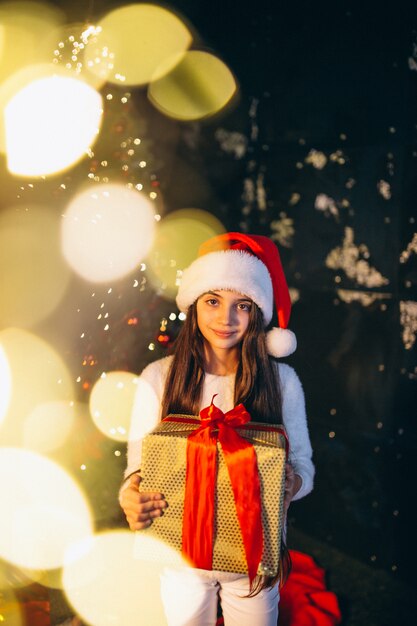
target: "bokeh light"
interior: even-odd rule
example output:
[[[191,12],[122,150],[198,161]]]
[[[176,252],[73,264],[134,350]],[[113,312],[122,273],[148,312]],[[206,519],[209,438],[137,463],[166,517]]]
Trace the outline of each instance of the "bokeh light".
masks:
[[[13,589],[1,586],[1,564],[0,567],[0,624],[4,624],[6,626],[23,626],[27,623],[23,615],[23,609]]]
[[[139,376],[136,393],[133,404],[133,411],[135,411],[135,403],[139,402],[141,407],[146,406],[146,411],[141,411],[140,419],[132,422],[133,427],[130,430],[128,434],[129,440],[136,442],[140,440],[148,434],[158,424],[154,417],[159,414],[160,404],[158,397],[152,385]]]
[[[31,585],[34,581],[38,581],[40,577],[39,571],[31,570],[26,568],[18,567],[0,558],[0,592],[5,589],[17,589]],[[0,606],[0,615],[1,613],[1,604]]]
[[[153,204],[144,194],[121,185],[104,185],[93,186],[78,195],[67,208],[62,224],[62,246],[64,255],[72,269],[84,278],[93,282],[103,282],[120,278],[132,271],[148,252],[153,242],[155,224]]]
[[[73,165],[83,158],[97,137],[99,131],[103,109],[102,99],[99,93],[83,81],[70,77],[56,75],[35,80],[23,88],[11,98],[5,108],[5,127],[7,166],[10,172],[22,176],[39,176],[57,173]]]
[[[11,395],[12,385],[11,373],[9,363],[5,351],[0,343],[0,424],[1,424],[7,413],[9,407]]]
[[[149,280],[156,289],[162,290],[164,296],[169,299],[174,299],[178,289],[179,273],[183,270],[196,258],[199,246],[208,239],[218,234],[225,232],[225,228],[220,221],[211,214],[201,209],[182,209],[171,213],[158,224],[155,238],[155,242],[147,260],[147,264]]]
[[[60,249],[60,219],[57,213],[39,206],[31,206],[27,204],[23,207],[11,207],[0,212],[0,326],[5,327],[10,326],[31,327],[52,313],[64,296],[70,279],[70,272]]]
[[[98,39],[102,28],[84,22],[69,24],[50,34],[50,49],[53,53],[52,63],[57,67],[65,70],[66,74],[80,79],[86,82],[96,89],[101,88],[113,70],[114,64],[114,54],[105,46],[100,46]]]
[[[60,68],[56,68],[50,63],[39,63],[24,66],[9,76],[0,85],[0,151],[6,153],[5,122],[5,110],[8,104],[13,97],[24,88],[34,81],[44,78],[49,78],[55,75],[60,75],[65,76],[68,74]]]
[[[85,51],[85,61],[90,71],[104,77],[110,82],[127,85],[142,85],[148,83],[151,79],[160,77],[176,65],[190,45],[192,40],[191,32],[176,15],[164,8],[153,4],[144,3],[130,5],[118,8],[108,13],[97,25],[97,29],[101,29],[94,42],[90,42]],[[105,60],[110,54],[114,67],[109,75],[107,62],[103,69],[103,54]]]
[[[56,568],[62,566],[71,545],[91,535],[92,531],[92,520],[91,513],[85,499],[76,483],[61,467],[52,461],[30,451],[14,448],[0,448],[0,499],[3,504],[0,520],[0,556],[16,565],[36,569]]]
[[[68,440],[75,422],[75,412],[76,410],[74,401],[66,402],[53,401],[37,405],[27,416],[23,425],[23,445],[27,448],[40,453],[46,453],[54,450],[62,446]]]
[[[68,599],[82,619],[95,626],[112,626],[117,623],[126,626],[136,626],[140,624],[156,624],[164,626],[166,621],[160,596],[160,576],[165,564],[164,559],[181,566],[181,557],[171,549],[152,538],[144,535],[140,538],[145,552],[151,555],[157,553],[162,561],[156,562],[135,558],[135,534],[129,531],[114,531],[98,534],[89,544],[89,550],[83,556],[64,567],[63,578],[64,588]]]
[[[219,58],[208,52],[193,50],[186,53],[182,59],[171,72],[158,80],[153,81],[148,88],[148,96],[155,107],[167,116],[180,120],[195,120],[204,118],[219,112],[231,100],[237,89],[236,81],[231,71]]]
[[[96,382],[91,392],[89,404],[91,417],[98,428],[102,432],[109,438],[119,441],[127,441],[130,423],[133,403],[138,383],[138,376],[129,372],[119,371],[113,371],[102,375]]]
[[[57,7],[43,2],[33,1],[18,1],[0,2],[0,83],[4,81],[6,78],[26,65],[50,61],[51,51],[48,44],[48,36],[51,31],[59,27],[64,22],[64,13]]]
[[[9,403],[0,427],[1,440],[3,444],[21,446],[25,440],[25,446],[31,443],[24,439],[25,420],[38,406],[50,402],[70,402],[73,398],[73,385],[68,371],[62,359],[44,340],[22,329],[9,328],[0,332],[0,344],[7,359],[11,381],[11,391]]]

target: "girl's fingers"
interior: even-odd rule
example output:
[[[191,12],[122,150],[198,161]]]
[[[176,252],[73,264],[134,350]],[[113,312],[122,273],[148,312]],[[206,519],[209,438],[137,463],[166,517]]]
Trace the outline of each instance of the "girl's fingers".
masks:
[[[163,510],[167,505],[165,501],[163,501],[161,506],[150,510],[139,512],[138,514],[132,513],[134,514],[127,515],[127,520],[131,529],[134,530],[139,530],[145,528],[151,524],[153,519],[162,516],[164,511]]]
[[[140,512],[146,512],[151,511],[155,509],[161,509],[166,508],[167,504],[165,500],[163,499],[154,499],[156,500],[139,501],[139,506]]]
[[[160,501],[165,501],[163,494],[155,492],[139,492],[139,496],[138,501],[139,503],[144,504],[149,502]]]
[[[129,520],[128,519],[130,531],[131,530],[144,530],[142,529],[147,528],[152,524],[152,520],[148,520],[145,522],[129,522]]]
[[[136,473],[132,475],[129,480],[130,485],[135,486],[133,487],[138,487],[140,483],[141,479],[140,475],[137,473]]]

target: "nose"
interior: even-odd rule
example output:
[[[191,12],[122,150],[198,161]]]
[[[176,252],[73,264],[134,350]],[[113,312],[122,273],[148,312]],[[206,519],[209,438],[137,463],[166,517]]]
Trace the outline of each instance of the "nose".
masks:
[[[220,307],[218,311],[218,321],[224,325],[228,326],[233,325],[234,321],[234,308],[231,306],[225,305],[221,307]]]

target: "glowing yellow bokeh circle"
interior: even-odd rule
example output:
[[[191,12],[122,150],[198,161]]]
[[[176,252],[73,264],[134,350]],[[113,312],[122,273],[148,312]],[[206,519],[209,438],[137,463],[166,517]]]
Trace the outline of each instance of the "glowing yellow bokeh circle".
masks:
[[[9,406],[11,397],[12,389],[12,382],[10,366],[5,352],[0,342],[0,426],[7,413]]]
[[[25,448],[45,454],[58,448],[64,445],[69,438],[75,422],[75,402],[50,401],[39,404],[26,416],[23,426],[23,443]]]
[[[16,565],[34,569],[46,569],[61,567],[67,558],[68,551],[73,544],[91,535],[92,531],[92,516],[86,501],[79,488],[71,477],[57,464],[37,454],[17,448],[0,448],[0,499],[3,504],[0,520],[0,556]]]
[[[181,60],[172,71],[158,80],[154,80],[148,87],[148,97],[157,109],[166,115],[179,120],[190,121],[205,118],[219,112],[230,102],[237,89],[236,81],[231,71],[219,58],[208,52],[196,50],[192,50],[187,52]]]
[[[108,185],[102,184],[87,188],[73,199],[67,208],[62,223],[62,247],[64,256],[73,270],[87,280],[94,282],[104,282],[120,278],[132,271],[144,257],[152,246],[155,226],[154,209],[151,201],[141,192],[129,189],[122,185]]]
[[[225,231],[224,226],[215,216],[201,209],[182,209],[169,214],[158,223],[154,245],[147,259],[148,277],[154,288],[162,290],[164,297],[174,299],[177,293],[180,274],[197,256],[199,247],[206,240]]]
[[[58,7],[54,7],[50,3],[35,1],[18,1],[0,2],[0,83],[13,73],[27,65],[51,60],[51,51],[48,45],[48,34],[64,22],[64,14]]]
[[[82,557],[65,566],[63,573],[63,585],[68,600],[82,619],[95,626],[112,626],[117,623],[124,626],[151,625],[166,626],[166,620],[161,600],[160,587],[160,578],[167,561],[177,566],[184,564],[181,557],[170,548],[146,535],[139,537],[144,551],[150,558],[141,558],[137,551],[135,534],[130,531],[112,531],[99,534],[79,548]],[[161,561],[154,559],[157,553]]]
[[[8,328],[0,332],[0,344],[7,361],[10,380],[8,387],[10,391],[8,405],[4,413],[3,420],[0,424],[0,434],[3,445],[22,445],[24,441],[26,446],[30,447],[31,442],[24,438],[25,420],[38,406],[51,402],[71,402],[74,393],[72,381],[65,363],[52,347],[42,339],[22,329]]]
[[[7,165],[9,171],[14,174],[27,177],[42,176],[58,173],[72,166],[84,157],[95,141],[99,132],[103,110],[102,98],[98,92],[83,81],[69,76],[56,75],[37,79],[25,86],[10,99],[4,110]]]
[[[52,63],[46,62],[44,63],[32,63],[18,69],[7,77],[0,85],[0,152],[6,152],[5,122],[4,118],[5,114],[5,109],[10,101],[15,95],[34,81],[55,76],[61,76],[65,77],[69,74],[62,68],[55,66]]]
[[[110,55],[114,66],[110,74],[105,67],[106,78],[110,82],[127,85],[143,85],[167,72],[176,65],[192,42],[191,32],[174,13],[154,4],[142,3],[120,7],[108,13],[96,26],[102,31],[86,48],[84,59],[89,71],[102,75],[103,71],[103,51]]]
[[[3,210],[0,214],[0,327],[15,326],[30,328],[47,317],[53,312],[61,301],[67,289],[70,278],[70,272],[61,253],[59,237],[60,231],[60,217],[53,211],[40,206],[26,205],[24,208],[16,206]]]
[[[90,413],[92,419],[101,432],[102,432],[108,437],[117,441],[127,441],[133,404],[137,388],[138,379],[137,375],[128,372],[120,371],[114,371],[107,373],[98,379],[91,392],[89,401]]]

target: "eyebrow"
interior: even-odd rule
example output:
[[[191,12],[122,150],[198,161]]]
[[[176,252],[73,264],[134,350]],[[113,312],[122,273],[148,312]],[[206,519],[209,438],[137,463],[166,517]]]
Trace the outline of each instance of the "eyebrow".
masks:
[[[251,299],[243,295],[240,297],[236,298],[235,302],[246,302],[251,303],[252,301]],[[206,293],[202,295],[213,295],[219,298],[223,299],[223,297],[217,292],[213,291],[204,292]]]

